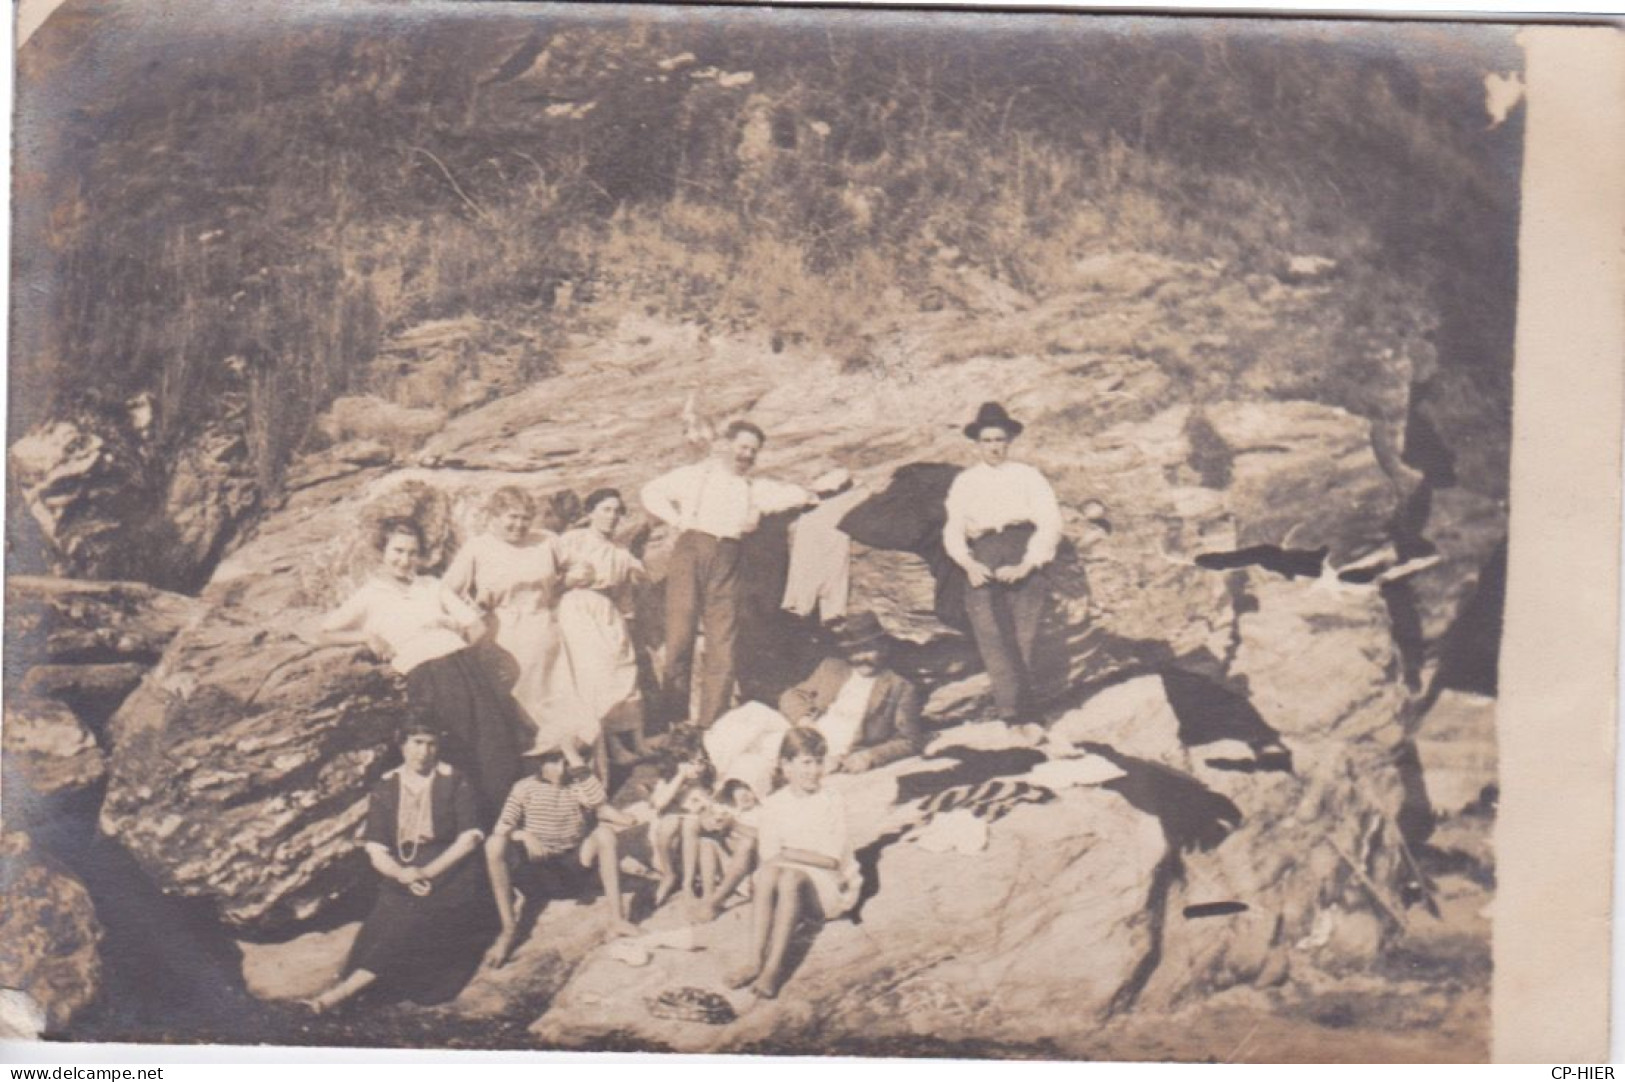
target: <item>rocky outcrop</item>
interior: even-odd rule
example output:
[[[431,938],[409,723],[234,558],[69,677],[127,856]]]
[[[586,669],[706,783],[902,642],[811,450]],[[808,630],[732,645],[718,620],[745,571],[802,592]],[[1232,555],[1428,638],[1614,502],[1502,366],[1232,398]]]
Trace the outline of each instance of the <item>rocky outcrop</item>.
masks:
[[[10,575],[6,581],[5,620],[8,652],[33,664],[69,665],[107,663],[154,663],[177,632],[193,617],[198,607],[193,599],[134,582],[103,582]]]
[[[27,803],[29,797],[50,797],[84,791],[101,781],[105,772],[102,752],[90,732],[67,706],[53,700],[15,694],[9,697],[4,709],[3,750],[0,765],[4,767],[7,821],[12,822],[19,803]]]
[[[302,461],[283,506],[219,566],[193,621],[116,716],[103,825],[167,892],[207,901],[226,923],[248,937],[278,934],[324,912],[366,880],[353,843],[369,779],[381,768],[401,702],[398,680],[357,651],[306,647],[293,631],[340,601],[368,569],[367,529],[381,514],[412,514],[425,524],[437,565],[480,526],[480,506],[499,485],[518,484],[543,501],[609,484],[632,496],[643,481],[692,457],[680,423],[655,424],[699,389],[707,414],[748,414],[769,431],[762,473],[805,481],[839,464],[877,490],[899,464],[966,461],[966,444],[943,406],[997,396],[1029,426],[1018,451],[1053,480],[1063,504],[1068,545],[1057,565],[1041,683],[1070,747],[1096,748],[1124,773],[1119,791],[1077,793],[995,823],[985,868],[1038,860],[1083,900],[1036,886],[1035,912],[1111,955],[1084,1013],[1135,1001],[1177,1002],[1211,988],[1281,979],[1331,911],[1375,918],[1381,936],[1402,917],[1410,879],[1397,825],[1412,794],[1394,761],[1404,742],[1405,689],[1381,590],[1339,580],[1338,570],[1382,548],[1414,479],[1385,470],[1370,420],[1326,403],[1276,396],[1267,382],[1195,405],[1137,345],[1135,333],[1155,334],[1162,303],[1110,293],[1121,268],[1106,262],[1100,291],[999,312],[929,312],[866,372],[789,347],[776,354],[759,335],[709,333],[629,315],[615,328],[562,351],[549,381],[452,417],[412,449],[355,437]],[[933,724],[982,718],[987,684],[966,641],[931,618],[931,576],[916,556],[859,549],[853,564],[854,606],[875,609],[900,643],[899,658],[928,685]],[[944,988],[961,981],[963,1016],[1019,1028],[1015,1013],[976,999],[987,973],[937,957],[920,932],[887,934],[901,946],[852,948],[836,925],[807,964],[805,985],[826,1014],[876,1027],[819,958],[851,955],[844,980],[891,996],[883,970],[903,971],[910,950]],[[1062,992],[1014,962],[1048,934],[1007,917],[999,928],[966,919],[959,953],[1001,972],[996,981],[1034,999]],[[875,914],[954,898],[944,856],[888,844],[880,854]],[[1134,263],[1160,297],[1232,289],[1209,272],[1155,260]],[[544,1024],[566,1042],[590,1007],[559,976],[546,989],[564,996]],[[632,522],[657,582],[673,538]],[[1097,839],[1136,837],[1146,823],[1161,832],[1153,860]],[[1114,860],[1131,869],[1136,892],[1091,890],[1112,881]],[[1396,367],[1378,399],[1403,401],[1408,372]],[[1021,839],[1051,829],[1045,812],[1067,825],[1043,847]],[[977,344],[1036,343],[1014,357]],[[858,971],[855,959],[879,951],[888,960]],[[1168,339],[1166,350],[1223,349]]]
[[[200,584],[257,510],[262,492],[249,460],[244,403],[240,394],[222,394],[218,416],[194,437],[175,448],[160,448],[153,440],[151,405],[143,399],[131,404],[130,418],[89,416],[51,422],[32,430],[10,448],[8,459],[12,478],[36,528],[46,565],[58,576],[93,579],[137,579],[186,590]]]
[[[1493,805],[1498,788],[1495,699],[1460,691],[1444,691],[1418,723],[1415,743],[1431,807],[1441,815],[1454,815],[1487,802]]]
[[[88,892],[77,880],[41,857],[24,834],[0,833],[0,987],[22,990],[45,1012],[48,1032],[61,1032],[88,1006],[96,1000],[101,990],[101,961],[98,947],[103,934]]]
[[[199,633],[204,639],[179,639],[188,668],[161,665],[112,720],[113,753],[101,829],[117,837],[161,888],[179,896],[209,898],[229,927],[269,931],[316,915],[357,884],[363,864],[353,839],[364,813],[365,793],[401,717],[401,687],[391,672],[351,649],[311,647],[252,628],[213,624]]]
[[[27,433],[9,448],[10,477],[42,538],[51,570],[60,575],[91,578],[120,577],[139,570],[133,549],[137,534],[136,524],[144,521],[152,502],[154,486],[136,438],[120,426],[90,418],[51,422]]]
[[[1234,828],[1213,844],[1187,845],[1169,896],[1161,962],[1146,990],[1146,1002],[1166,1007],[1235,983],[1278,983],[1294,965],[1321,962],[1314,952],[1329,940],[1342,944],[1343,925],[1374,929],[1368,959],[1381,943],[1403,929],[1420,879],[1401,829],[1413,794],[1397,764],[1408,739],[1402,721],[1407,701],[1384,604],[1375,589],[1277,580],[1252,571],[1237,588],[1253,601],[1237,621],[1237,645],[1225,680],[1212,688],[1169,688],[1188,725],[1241,743],[1190,748],[1190,778],[1237,810]]]

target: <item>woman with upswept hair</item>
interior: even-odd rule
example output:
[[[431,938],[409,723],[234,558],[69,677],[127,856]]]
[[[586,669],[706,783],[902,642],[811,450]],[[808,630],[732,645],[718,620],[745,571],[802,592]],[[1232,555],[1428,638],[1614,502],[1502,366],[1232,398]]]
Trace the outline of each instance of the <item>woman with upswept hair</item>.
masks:
[[[373,542],[380,556],[377,570],[338,608],[321,621],[318,639],[328,644],[364,646],[405,678],[408,701],[418,715],[429,719],[443,732],[438,752],[467,775],[487,814],[494,815],[520,774],[521,726],[512,700],[469,644],[484,632],[483,616],[435,577],[418,573],[424,546],[423,531],[413,519],[387,518],[378,525]]]
[[[462,545],[444,576],[448,587],[482,611],[493,625],[486,649],[493,651],[503,683],[509,686],[523,721],[534,731],[526,746],[542,736],[557,744],[568,737],[590,745],[596,737],[596,727],[585,727],[580,711],[568,697],[571,691],[556,612],[561,572],[556,549],[558,539],[549,532],[532,533],[536,505],[517,486],[504,486],[494,493],[485,507],[486,530]]]

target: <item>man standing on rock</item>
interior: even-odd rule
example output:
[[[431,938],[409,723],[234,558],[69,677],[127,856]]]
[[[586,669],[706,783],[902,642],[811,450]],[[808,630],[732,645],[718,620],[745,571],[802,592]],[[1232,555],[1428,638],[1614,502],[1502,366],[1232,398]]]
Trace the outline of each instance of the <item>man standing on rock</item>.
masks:
[[[955,477],[946,499],[947,522],[943,533],[946,552],[968,577],[966,608],[974,639],[991,681],[999,716],[1012,724],[1025,721],[1033,708],[1031,669],[1036,632],[1049,591],[1044,569],[1054,558],[1061,535],[1061,512],[1051,484],[1032,466],[1008,460],[1009,445],[1025,427],[1010,417],[1000,403],[984,403],[964,432],[976,445],[980,461]]]
[[[737,420],[727,426],[708,460],[674,470],[646,484],[641,492],[644,508],[678,532],[666,578],[665,690],[672,719],[687,718],[691,699],[691,670],[697,632],[703,628],[705,641],[699,703],[692,720],[706,728],[728,707],[735,683],[735,654],[740,603],[740,542],[764,516],[816,504],[818,498],[800,486],[749,476],[766,436],[752,422]]]

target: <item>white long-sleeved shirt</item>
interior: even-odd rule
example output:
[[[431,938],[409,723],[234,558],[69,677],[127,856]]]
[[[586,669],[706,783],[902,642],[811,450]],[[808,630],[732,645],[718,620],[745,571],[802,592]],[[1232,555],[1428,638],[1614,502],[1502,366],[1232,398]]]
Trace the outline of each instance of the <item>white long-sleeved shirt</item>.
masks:
[[[712,458],[703,462],[675,469],[647,483],[641,491],[642,503],[650,513],[680,531],[695,530],[722,539],[738,539],[755,528],[762,516],[817,502],[815,496],[800,486],[768,479],[743,477]]]
[[[380,637],[391,647],[390,665],[404,676],[419,665],[457,651],[469,645],[456,628],[459,623],[466,624],[478,620],[478,613],[432,576],[417,576],[409,585],[378,577],[370,578],[322,622],[323,631],[360,631]]]
[[[1036,529],[1027,546],[1027,560],[1037,568],[1053,561],[1061,535],[1061,512],[1053,488],[1038,470],[1024,463],[1006,462],[996,467],[981,463],[964,470],[954,479],[946,499],[947,521],[944,531],[944,545],[951,558],[962,565],[970,560],[969,540],[1020,523],[1031,523]]]

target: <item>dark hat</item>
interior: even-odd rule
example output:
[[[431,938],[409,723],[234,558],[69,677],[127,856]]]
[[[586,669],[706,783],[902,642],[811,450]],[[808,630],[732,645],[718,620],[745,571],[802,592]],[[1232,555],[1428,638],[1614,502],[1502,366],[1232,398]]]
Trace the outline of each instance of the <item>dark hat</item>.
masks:
[[[976,418],[962,430],[967,437],[974,440],[979,438],[982,429],[986,427],[994,427],[1002,429],[1013,439],[1023,431],[1024,426],[1010,417],[1001,404],[994,402],[984,402],[979,408]]]
[[[865,611],[850,615],[842,622],[837,631],[837,646],[843,651],[871,646],[886,638],[887,633],[875,613]]]

